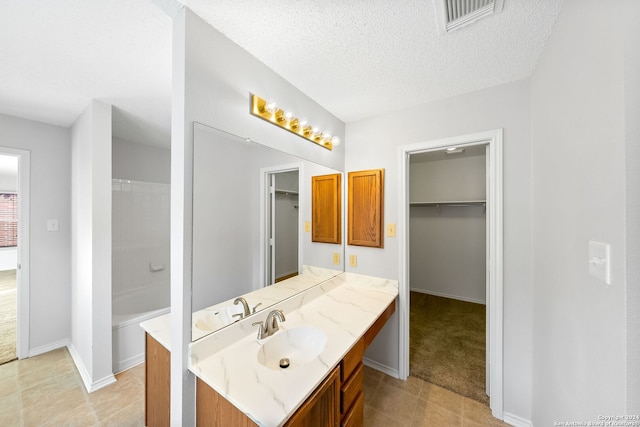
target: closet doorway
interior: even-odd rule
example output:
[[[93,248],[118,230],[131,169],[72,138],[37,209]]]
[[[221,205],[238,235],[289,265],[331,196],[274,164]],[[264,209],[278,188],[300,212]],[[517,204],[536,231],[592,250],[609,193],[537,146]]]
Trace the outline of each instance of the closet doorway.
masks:
[[[399,233],[401,247],[402,277],[400,288],[400,378],[414,375],[489,405],[495,417],[502,419],[502,130],[480,133],[401,147],[401,189],[403,228]]]
[[[409,164],[410,302],[410,375],[414,376],[480,402],[488,406],[486,350],[486,194],[486,144],[467,147],[452,147],[409,155]]]
[[[265,277],[267,286],[295,276],[299,274],[299,174],[299,167],[263,170],[265,178],[265,252]]]

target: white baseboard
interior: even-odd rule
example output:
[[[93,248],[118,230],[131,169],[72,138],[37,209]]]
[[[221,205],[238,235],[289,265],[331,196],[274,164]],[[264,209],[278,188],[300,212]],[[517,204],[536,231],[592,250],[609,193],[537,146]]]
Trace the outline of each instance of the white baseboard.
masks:
[[[396,369],[391,368],[385,365],[383,365],[377,362],[367,358],[363,358],[363,363],[367,366],[377,370],[395,378],[399,378],[399,371]]]
[[[450,295],[450,294],[427,291],[423,289],[414,288],[410,288],[410,291],[431,295],[436,296],[463,301],[481,304],[486,306],[486,301],[454,295]]]
[[[27,357],[32,357],[36,356],[64,347],[68,347],[69,343],[69,339],[66,339],[51,343],[46,345],[31,349],[29,349]]]
[[[141,353],[122,361],[119,361],[114,368],[114,375],[132,368],[144,362],[145,360],[145,353]]]
[[[94,381],[91,377],[85,365],[75,347],[71,342],[67,346],[78,371],[82,379],[86,389],[88,393],[91,393],[109,385],[116,382],[115,376],[112,374],[110,374],[100,380]]]
[[[503,412],[503,421],[508,424],[515,427],[533,427],[533,425],[531,421],[518,416],[507,412]]]

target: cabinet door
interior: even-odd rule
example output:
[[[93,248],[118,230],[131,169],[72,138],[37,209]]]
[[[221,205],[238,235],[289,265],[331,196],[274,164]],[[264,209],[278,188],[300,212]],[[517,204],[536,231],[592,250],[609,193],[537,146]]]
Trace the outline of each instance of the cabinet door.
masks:
[[[170,352],[148,334],[146,335],[145,377],[145,425],[152,427],[163,426],[169,426],[170,420]]]
[[[288,421],[285,423],[285,427],[336,427],[340,425],[340,368],[338,367],[331,372],[323,382]]]
[[[353,245],[383,248],[383,224],[384,202],[384,169],[378,169],[348,173],[348,244]]]
[[[312,241],[316,242],[341,244],[341,221],[342,209],[341,174],[330,174],[332,175],[312,176]]]

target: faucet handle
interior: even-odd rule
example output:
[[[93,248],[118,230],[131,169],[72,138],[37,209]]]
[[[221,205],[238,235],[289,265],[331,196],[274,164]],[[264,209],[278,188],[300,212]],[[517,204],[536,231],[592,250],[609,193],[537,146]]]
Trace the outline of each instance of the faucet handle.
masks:
[[[258,326],[258,339],[263,339],[264,337],[264,327],[263,323],[259,321],[260,322],[256,322],[252,323],[252,326]]]
[[[253,308],[252,311],[253,315],[254,314],[256,313],[256,309],[261,305],[263,304],[261,303],[256,304]]]

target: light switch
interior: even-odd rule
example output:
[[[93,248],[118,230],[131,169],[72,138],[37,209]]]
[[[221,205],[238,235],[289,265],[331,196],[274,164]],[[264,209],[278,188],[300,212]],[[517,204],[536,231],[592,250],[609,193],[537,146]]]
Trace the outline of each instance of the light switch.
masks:
[[[333,264],[335,265],[339,265],[340,263],[340,254],[338,253],[333,253]]]
[[[610,259],[610,245],[605,243],[589,241],[589,252],[588,256],[589,268],[589,273],[593,276],[603,281],[607,284],[611,284]]]
[[[304,224],[304,231],[306,232],[310,232],[311,230],[311,223],[309,221],[305,221]]]
[[[350,264],[350,266],[355,268],[356,266],[357,268],[357,256],[355,255],[350,255],[350,260],[349,258]]]
[[[388,224],[386,225],[387,233],[387,237],[396,237],[396,224]]]
[[[55,232],[59,231],[59,223],[57,219],[48,219],[47,222],[47,231],[50,232]]]

